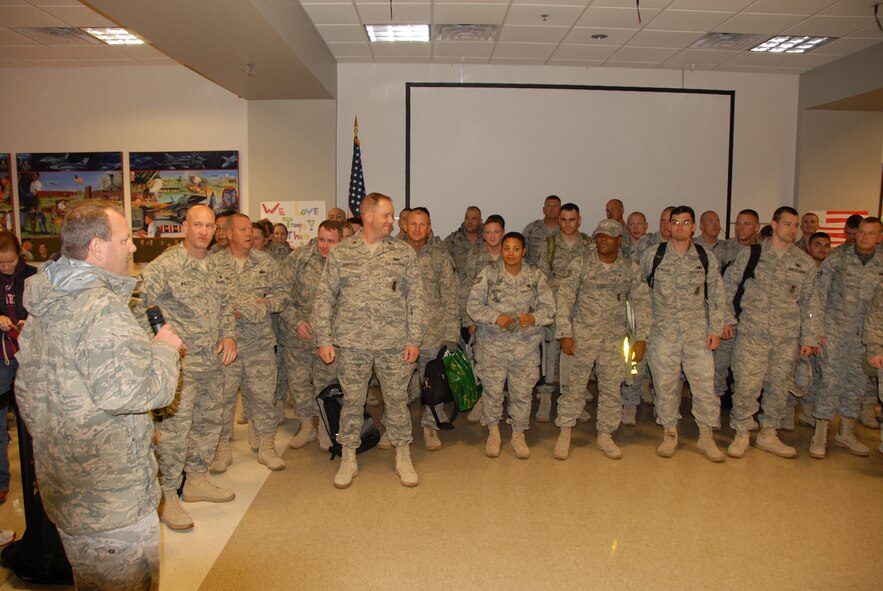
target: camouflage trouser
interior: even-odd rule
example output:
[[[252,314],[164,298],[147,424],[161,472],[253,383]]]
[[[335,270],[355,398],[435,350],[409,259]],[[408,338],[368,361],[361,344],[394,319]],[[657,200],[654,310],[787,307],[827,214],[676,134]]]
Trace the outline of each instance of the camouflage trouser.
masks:
[[[628,369],[622,354],[622,339],[612,338],[578,343],[575,356],[561,354],[561,383],[562,393],[558,401],[556,427],[574,427],[585,406],[586,398],[586,390],[585,386],[594,367],[598,383],[599,394],[597,416],[597,429],[599,433],[612,433],[619,427],[622,417],[622,405],[620,387],[624,380]]]
[[[319,411],[316,400],[317,394],[327,386],[337,380],[337,369],[338,365],[336,361],[330,365],[326,365],[318,356],[316,347],[304,348],[292,346],[282,347],[288,384],[293,398],[295,412],[300,417],[307,418],[319,416]]]
[[[715,392],[718,397],[724,396],[727,391],[727,380],[732,363],[736,340],[737,327],[733,326],[734,337],[727,340],[721,340],[717,349],[713,352],[714,364],[714,384]]]
[[[692,336],[689,343],[684,341],[684,337],[672,338],[650,338],[648,345],[648,361],[656,393],[655,407],[657,415],[657,423],[664,427],[675,427],[681,417],[679,410],[682,396],[680,379],[682,365],[692,393],[692,413],[698,426],[712,428],[720,425],[720,401],[714,392],[714,365],[712,353],[707,347],[705,338]]]
[[[273,346],[238,353],[236,360],[224,370],[224,409],[222,438],[231,439],[233,432],[233,416],[235,409],[237,391],[242,387],[243,405],[248,407],[249,411],[248,415],[258,436],[275,434],[278,426],[278,418],[274,405],[276,382],[276,361]]]
[[[183,366],[179,378],[180,383],[178,403],[175,412],[157,424],[159,439],[156,452],[159,469],[159,480],[163,489],[176,490],[181,486],[182,471],[197,473],[205,472],[211,462],[221,434],[223,414],[224,375],[217,357],[205,360],[200,360],[186,356],[183,361]]]
[[[730,426],[735,430],[750,430],[756,426],[753,416],[761,407],[763,411],[760,420],[761,427],[768,427],[779,429],[787,411],[787,390],[790,378],[793,374],[799,350],[798,337],[778,337],[770,335],[759,335],[743,331],[739,334],[736,344],[732,366],[734,377],[733,407],[731,411]],[[763,389],[762,404],[758,405],[758,399]]]
[[[428,362],[437,357],[441,344],[437,347],[425,349],[421,349],[417,364],[417,370],[415,376],[417,380],[418,389],[417,399],[419,399],[419,387],[422,383],[425,376],[425,369]],[[423,405],[423,414],[421,420],[421,426],[437,430],[439,430],[434,417],[430,409],[430,407]],[[441,422],[446,422],[448,418],[444,410],[444,404],[438,404],[435,408]]]
[[[858,418],[862,399],[866,394],[867,378],[863,370],[862,361],[867,353],[859,335],[830,335],[826,346],[827,355],[822,357],[821,367],[822,379],[815,403],[813,415],[816,419],[831,420],[838,414],[843,418],[852,419]]]
[[[73,571],[75,587],[78,591],[107,590],[155,591],[159,588],[160,542],[158,513],[152,510],[148,516],[129,526],[109,531],[71,536],[58,529],[58,533]]]
[[[536,339],[531,338],[526,342],[520,342],[517,337],[511,338],[507,335],[499,339],[492,339],[488,342],[478,341],[476,349],[476,361],[475,372],[483,383],[481,424],[485,426],[498,423],[502,418],[503,392],[504,386],[508,379],[508,422],[514,431],[522,432],[528,430],[533,388],[539,377],[540,352]]]
[[[544,337],[544,345],[545,351],[543,359],[543,370],[544,384],[549,385],[559,384],[561,380],[559,374],[559,366],[561,354],[560,347],[560,342],[554,338],[554,325],[550,327],[544,327],[543,331]]]
[[[622,406],[637,406],[642,402],[643,386],[644,380],[649,380],[650,376],[646,353],[644,358],[636,364],[636,374],[632,376],[632,384],[623,383],[621,390]]]
[[[287,366],[284,354],[283,347],[277,344],[275,353],[277,372],[276,383],[275,400],[280,401],[285,400],[289,387],[287,376]]]
[[[369,381],[373,368],[381,385],[385,407],[382,421],[389,439],[393,446],[398,447],[408,445],[412,442],[412,428],[410,414],[408,408],[408,384],[415,364],[405,362],[403,348],[376,351],[341,347],[337,351],[338,376],[344,396],[338,440],[343,447],[357,449],[361,443],[360,435]]]

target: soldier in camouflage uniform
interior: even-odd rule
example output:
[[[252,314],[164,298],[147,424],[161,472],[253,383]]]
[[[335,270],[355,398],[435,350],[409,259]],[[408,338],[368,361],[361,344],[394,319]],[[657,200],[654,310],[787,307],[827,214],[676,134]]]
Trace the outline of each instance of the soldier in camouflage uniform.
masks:
[[[636,262],[640,259],[636,256],[636,252],[638,241],[647,233],[648,225],[645,214],[639,211],[635,211],[628,215],[626,227],[630,240],[631,246],[627,256]]]
[[[554,298],[543,273],[532,265],[523,264],[525,241],[520,233],[509,233],[503,238],[501,258],[483,269],[475,280],[470,293],[467,310],[470,317],[477,327],[476,338],[476,373],[484,385],[481,422],[489,431],[485,452],[488,457],[498,457],[500,452],[499,422],[502,418],[503,393],[504,385],[508,380],[509,405],[509,421],[513,430],[511,444],[518,458],[527,459],[530,454],[524,438],[524,431],[528,429],[532,391],[538,377],[539,347],[543,337],[542,327],[552,324],[555,312]]]
[[[883,253],[876,248],[883,226],[878,218],[870,217],[864,219],[859,226],[854,247],[835,250],[821,265],[818,275],[819,296],[824,313],[824,344],[828,353],[820,360],[822,380],[816,399],[813,413],[816,419],[815,433],[810,446],[810,456],[817,458],[825,458],[828,422],[840,414],[840,427],[833,441],[856,455],[869,456],[869,449],[855,437],[853,431],[854,423],[858,419],[867,380],[862,368],[861,358],[866,355],[861,338],[865,319],[869,312],[871,301],[883,278]]]
[[[700,234],[694,238],[694,242],[701,245],[707,250],[714,252],[719,262],[721,257],[718,257],[717,248],[723,243],[719,238],[721,228],[719,215],[711,209],[702,213],[700,217]]]
[[[603,220],[595,231],[595,247],[573,260],[561,277],[556,300],[556,338],[561,340],[562,394],[559,400],[556,424],[560,429],[553,456],[564,461],[569,455],[571,431],[585,405],[585,387],[594,366],[598,381],[597,447],[610,459],[620,459],[622,454],[612,439],[612,434],[619,426],[622,414],[620,387],[631,368],[623,356],[623,342],[628,335],[627,302],[631,303],[635,316],[636,333],[633,337],[636,362],[643,358],[650,329],[651,317],[648,288],[642,279],[638,265],[620,254],[620,238],[623,231],[622,226],[614,220]]]
[[[383,421],[389,441],[396,447],[396,472],[404,486],[416,486],[419,481],[410,459],[411,427],[407,388],[426,328],[424,303],[415,252],[404,243],[389,236],[394,222],[394,209],[390,197],[377,193],[371,193],[363,199],[361,209],[364,226],[360,233],[338,244],[329,254],[315,297],[312,320],[320,357],[326,364],[338,360],[338,375],[344,395],[338,439],[343,448],[341,463],[333,482],[336,488],[347,488],[358,473],[355,453],[361,442],[360,433],[369,380],[373,368],[380,382],[386,406]]]
[[[796,246],[801,249],[808,252],[808,240],[818,229],[820,221],[818,216],[811,212],[806,212],[801,218],[801,223],[800,227],[801,231],[801,236],[795,243]]]
[[[878,398],[883,402],[883,364],[883,281],[879,281],[874,296],[871,302],[864,324],[863,341],[867,348],[867,361],[870,366],[877,369]],[[881,432],[881,440],[879,452],[883,454],[883,432]]]
[[[299,449],[318,438],[320,449],[327,450],[331,447],[331,442],[324,425],[320,423],[316,397],[326,386],[337,381],[337,363],[325,364],[318,356],[314,329],[310,322],[316,292],[326,260],[332,248],[341,240],[343,233],[342,223],[326,219],[319,226],[315,243],[302,246],[291,254],[283,264],[283,274],[291,299],[281,314],[279,340],[283,353],[295,411],[301,419],[300,429],[289,443],[289,447]]]
[[[407,242],[416,252],[422,291],[425,297],[426,329],[420,350],[415,376],[421,384],[425,376],[425,369],[428,362],[436,358],[441,347],[445,346],[450,350],[456,350],[460,327],[457,297],[459,285],[448,250],[440,241],[431,239],[431,221],[429,211],[423,207],[416,207],[410,212],[408,219]],[[425,449],[435,451],[442,447],[438,434],[439,428],[429,407],[424,407],[422,422]],[[436,412],[442,422],[447,420],[442,404],[436,406]],[[419,398],[419,388],[415,389]]]
[[[682,369],[689,382],[692,396],[692,413],[699,427],[698,447],[710,461],[719,462],[726,460],[712,438],[712,429],[720,424],[720,403],[713,390],[714,370],[712,352],[718,345],[725,318],[723,286],[716,259],[712,253],[706,252],[708,266],[705,270],[696,245],[691,241],[695,226],[694,211],[686,205],[671,209],[670,220],[671,238],[657,267],[653,269],[659,247],[650,248],[642,255],[640,264],[643,276],[651,289],[652,314],[653,322],[648,350],[648,360],[656,393],[657,423],[664,427],[664,438],[656,453],[662,457],[673,457],[678,447],[677,424],[680,418],[679,409],[682,395],[680,377]]]
[[[746,209],[739,212],[735,222],[735,237],[719,242],[714,252],[723,275],[741,251],[757,243],[757,235],[760,228],[759,216],[754,209]],[[728,380],[737,333],[737,327],[733,325],[733,338],[727,339],[722,339],[718,347],[714,352],[715,374],[715,391],[718,397],[723,397],[728,391]]]
[[[670,222],[671,212],[675,206],[668,206],[662,210],[660,216],[659,231],[646,234],[639,239],[632,249],[633,257],[634,261],[640,261],[643,254],[646,250],[663,242],[667,242],[671,236]]]
[[[49,263],[25,285],[24,303],[30,314],[21,336],[16,394],[19,411],[33,440],[36,475],[45,512],[57,527],[74,575],[75,586],[81,589],[157,589],[159,582],[159,523],[156,510],[160,497],[156,462],[152,448],[153,424],[149,411],[167,406],[175,396],[181,340],[170,325],[163,326],[151,341],[128,308],[136,281],[127,276],[131,254],[136,250],[130,235],[131,227],[120,210],[106,202],[84,201],[70,208],[61,230],[61,259]]]
[[[629,257],[631,253],[633,245],[630,235],[626,230],[626,223],[624,219],[624,213],[625,211],[623,202],[619,199],[610,199],[605,206],[605,211],[606,219],[616,221],[622,229],[620,237],[620,251],[623,256]]]
[[[226,287],[215,269],[215,257],[208,257],[206,250],[213,234],[215,215],[208,206],[196,205],[189,209],[183,225],[185,241],[166,250],[143,271],[137,314],[146,322],[146,308],[158,305],[165,319],[188,344],[188,352],[182,363],[178,401],[173,412],[156,425],[160,440],[157,446],[160,484],[165,502],[160,518],[173,530],[192,529],[193,521],[180,505],[176,491],[181,487],[183,473],[188,474],[181,499],[187,502],[205,501],[224,502],[234,500],[234,491],[216,486],[206,476],[219,441],[223,415],[223,366],[231,364],[236,355],[235,324],[232,311],[227,304]]]
[[[568,203],[560,207],[559,220],[559,229],[548,236],[545,242],[540,245],[539,257],[536,265],[545,275],[555,297],[562,279],[567,273],[571,261],[586,254],[591,247],[591,238],[579,231],[581,220],[579,208],[576,204]],[[559,382],[559,370],[560,346],[555,336],[555,325],[544,329],[544,344],[542,360],[543,383],[537,386],[537,396],[539,403],[535,419],[539,422],[548,422],[550,418],[552,393]]]
[[[761,427],[755,442],[756,447],[780,457],[793,458],[797,455],[796,449],[780,441],[777,432],[787,412],[787,388],[794,371],[797,355],[809,356],[818,345],[818,337],[821,331],[815,265],[810,257],[793,245],[800,219],[792,207],[782,206],[775,211],[771,225],[773,232],[771,239],[763,242],[761,254],[753,274],[744,284],[744,294],[741,300],[742,313],[738,319],[739,329],[733,360],[734,389],[730,425],[737,433],[726,454],[736,458],[743,457],[749,446],[749,432],[756,424],[753,418],[759,407],[757,400],[763,389]],[[730,326],[736,322],[733,301],[750,257],[750,249],[743,249],[725,274],[725,288],[729,311],[725,337],[732,337]]]
[[[453,232],[444,239],[444,244],[448,249],[457,275],[461,278],[465,275],[468,256],[475,245],[483,242],[482,233],[482,223],[481,210],[475,206],[469,206],[466,211],[464,221],[459,229]]]
[[[236,360],[225,368],[224,415],[220,446],[232,439],[232,425],[237,391],[242,387],[243,405],[249,405],[250,446],[258,452],[257,461],[272,470],[284,470],[285,464],[275,450],[275,439],[278,423],[275,407],[276,377],[277,370],[274,348],[276,343],[269,314],[281,311],[289,301],[279,263],[267,254],[250,248],[253,239],[249,217],[238,213],[227,219],[227,233],[230,243],[229,247],[215,256],[216,270],[227,284],[228,302],[236,318],[236,326],[238,355]]]
[[[276,223],[273,227],[272,239],[270,244],[267,249],[268,254],[280,261],[284,261],[293,250],[288,241],[288,230],[284,223]]]
[[[543,218],[533,221],[525,227],[522,233],[525,236],[527,252],[524,260],[531,265],[536,265],[539,258],[539,251],[542,245],[546,240],[547,236],[558,230],[558,220],[561,203],[561,199],[555,195],[551,195],[545,198],[543,208]]]

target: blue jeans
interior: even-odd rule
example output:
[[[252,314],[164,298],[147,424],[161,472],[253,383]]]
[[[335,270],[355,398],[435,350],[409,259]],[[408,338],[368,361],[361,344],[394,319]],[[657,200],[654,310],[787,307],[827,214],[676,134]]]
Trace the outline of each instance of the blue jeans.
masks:
[[[9,490],[10,480],[8,449],[9,438],[7,420],[8,404],[3,404],[0,408],[0,490]],[[7,366],[5,360],[0,359],[0,394],[4,394],[10,390],[14,378],[18,367],[17,361],[13,358]]]

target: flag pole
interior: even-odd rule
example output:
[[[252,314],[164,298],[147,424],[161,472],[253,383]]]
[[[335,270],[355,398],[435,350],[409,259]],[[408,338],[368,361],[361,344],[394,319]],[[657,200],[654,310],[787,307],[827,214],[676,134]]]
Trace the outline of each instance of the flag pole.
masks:
[[[357,115],[354,120],[354,142],[356,145],[360,145],[360,143],[358,137],[358,120]]]

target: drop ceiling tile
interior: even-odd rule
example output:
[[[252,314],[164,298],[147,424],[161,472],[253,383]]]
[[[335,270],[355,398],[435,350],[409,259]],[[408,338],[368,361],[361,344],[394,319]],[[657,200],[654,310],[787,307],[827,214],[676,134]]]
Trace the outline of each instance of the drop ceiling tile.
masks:
[[[14,45],[15,46],[40,45],[37,41],[4,27],[0,27],[0,46]]]
[[[873,25],[873,20],[869,17],[848,17],[826,16],[813,16],[794,26],[782,32],[791,35],[802,35],[821,36],[844,37],[857,31],[872,23]]]
[[[728,51],[687,49],[677,53],[666,61],[664,65],[680,66],[689,68],[691,66],[715,66],[734,57],[734,52]]]
[[[627,43],[628,46],[671,48],[684,49],[706,34],[701,32],[683,32],[642,30],[633,36]]]
[[[866,16],[873,13],[872,4],[875,3],[870,0],[845,0],[834,4],[830,7],[819,12],[820,15],[833,16]]]
[[[353,4],[348,3],[346,4],[314,4],[304,5],[305,10],[314,24],[361,24]]]
[[[638,21],[637,12],[634,7],[628,8],[619,8],[597,7],[592,4],[578,21],[576,26],[599,28],[638,28],[642,26]],[[640,12],[643,25],[647,24],[661,12],[657,9],[646,9],[642,7]]]
[[[736,33],[748,33],[776,35],[806,19],[806,17],[798,15],[786,15],[743,13],[739,13],[713,29],[714,31]]]
[[[528,26],[519,26],[507,25],[502,30],[499,37],[499,41],[508,42],[554,43],[559,43],[570,30],[570,27]]]
[[[577,6],[526,5],[512,5],[505,20],[505,25],[560,26],[571,27],[583,12],[584,8]],[[541,15],[547,15],[544,19]]]
[[[359,43],[326,43],[329,49],[335,57],[371,57],[371,53],[370,48],[367,42]]]
[[[433,24],[502,24],[509,4],[443,4],[435,3],[434,8]]]
[[[548,65],[553,66],[557,66],[590,67],[599,67],[603,65],[604,61],[591,61],[569,60],[563,60],[553,59],[548,61]]]
[[[842,58],[841,56],[831,55],[817,54],[813,53],[793,56],[794,58],[782,64],[786,67],[795,67],[812,69],[832,62]]]
[[[88,67],[86,63],[75,60],[41,60],[39,61],[27,62],[29,67],[63,68],[80,67]]]
[[[832,0],[759,0],[751,5],[748,10],[753,13],[789,14],[806,15],[812,15],[828,7],[832,4]]]
[[[147,58],[138,60],[138,62],[144,65],[149,66],[156,66],[175,65],[179,62],[167,57],[165,58]]]
[[[457,42],[435,41],[433,45],[432,53],[433,57],[458,57],[485,58],[489,58],[496,44],[492,42]]]
[[[116,51],[115,48],[108,45],[99,45],[95,46],[70,46],[58,48],[69,58],[85,61],[96,60],[129,60],[129,57]]]
[[[515,58],[491,58],[490,63],[494,65],[508,65],[531,66],[541,66],[545,65],[546,61],[541,59]]]
[[[112,66],[118,67],[121,66],[131,66],[142,65],[136,60],[123,57],[124,58],[109,60],[82,60],[83,63],[89,66],[103,67]]]
[[[117,51],[122,54],[137,60],[140,61],[147,59],[171,59],[161,51],[149,44],[142,45],[138,45],[118,46],[114,48]]]
[[[665,10],[647,24],[645,28],[651,30],[682,31],[693,31],[705,33],[713,29],[734,15],[735,13],[729,12],[690,11],[682,10]]]
[[[874,25],[870,25],[858,30],[847,36],[850,38],[877,39],[883,39],[883,31],[881,31]],[[882,16],[880,20],[883,20]]]
[[[633,10],[634,12],[636,3],[634,0],[595,0],[591,3],[593,7],[604,7],[627,8]],[[672,0],[645,0],[640,3],[642,14],[645,8],[652,9],[662,9],[670,6]]]
[[[430,43],[409,42],[383,42],[370,44],[371,50],[376,57],[413,57],[418,58],[425,57],[429,57],[431,53],[431,47]]]
[[[24,6],[0,6],[0,22],[3,26],[10,27],[61,27],[66,26],[64,22],[32,6],[26,5]]]
[[[317,29],[323,38],[327,43],[344,42],[368,42],[368,37],[364,28],[360,25],[317,25]]]
[[[676,49],[653,48],[623,47],[618,50],[611,58],[611,60],[630,62],[639,62],[662,63],[678,52]]]
[[[739,12],[757,0],[674,0],[668,7],[669,9],[684,10],[699,10]]]
[[[82,5],[80,6],[46,6],[42,8],[43,11],[60,20],[72,27],[106,27],[117,26],[117,23],[110,20],[88,8]]]
[[[540,5],[563,6],[577,6],[583,9],[590,3],[590,0],[512,0],[512,6],[523,5]]]
[[[374,63],[374,58],[358,57],[335,57],[337,63]]]
[[[870,39],[843,38],[831,42],[816,50],[820,53],[826,54],[843,56],[860,51],[881,42],[880,40]]]
[[[764,67],[769,67],[781,65],[795,57],[791,54],[775,53],[743,52],[738,52],[729,60],[723,63],[728,66],[741,66]]]
[[[624,44],[639,31],[636,29],[623,29],[601,28],[574,27],[564,40],[565,43],[574,44],[601,45],[613,45],[618,46]],[[608,35],[603,39],[593,39],[591,35],[602,35]]]
[[[610,58],[616,52],[618,48],[614,46],[599,46],[577,45],[560,45],[552,56],[554,59],[573,60],[598,61],[604,61]]]
[[[740,66],[731,66],[724,64],[714,69],[720,71],[738,72],[756,74],[768,74],[772,75],[793,74],[798,75],[809,70],[807,69],[776,67],[762,67]]]
[[[623,68],[642,69],[654,69],[658,64],[650,62],[622,62],[608,61],[604,63],[603,67]]]
[[[80,0],[27,0],[26,2],[39,7],[50,6],[82,6]],[[0,0],[0,4],[4,3],[4,0]]]
[[[4,48],[4,53],[11,57],[27,61],[62,60],[71,59],[60,48],[52,48],[44,46],[37,46],[19,47],[11,46]]]
[[[414,3],[407,3],[403,4],[393,3],[392,19],[390,16],[390,3],[359,3],[357,7],[363,23],[368,24],[412,24],[429,23],[431,18],[431,5],[427,3],[418,4]]]
[[[434,5],[445,4],[504,4],[507,8],[511,0],[434,0]]]
[[[435,63],[452,64],[456,65],[463,64],[485,64],[489,63],[489,58],[485,57],[483,58],[479,58],[444,56],[435,56],[432,61]]]
[[[374,59],[378,63],[392,63],[403,64],[426,63],[430,63],[433,61],[428,57],[414,57],[378,56]]]
[[[526,43],[508,43],[498,42],[493,54],[493,58],[507,58],[534,59],[547,60],[556,47],[556,44]]]

